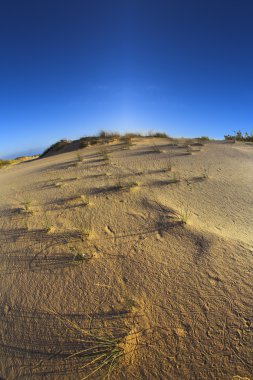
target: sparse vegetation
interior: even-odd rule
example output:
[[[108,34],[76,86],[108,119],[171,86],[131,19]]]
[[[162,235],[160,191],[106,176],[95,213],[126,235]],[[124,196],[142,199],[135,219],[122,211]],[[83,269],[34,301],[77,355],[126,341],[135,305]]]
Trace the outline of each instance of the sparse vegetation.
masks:
[[[33,212],[32,206],[32,202],[30,198],[28,197],[23,197],[22,201],[21,202],[21,207],[20,211],[23,213],[32,214]]]
[[[89,137],[82,137],[79,141],[79,149],[85,148],[91,145],[93,145],[98,144],[99,140],[99,137],[93,136]]]
[[[92,318],[90,318],[89,326],[86,328],[80,326],[76,323],[52,310],[48,311],[64,324],[65,328],[77,337],[78,347],[75,351],[75,345],[71,343],[72,350],[66,358],[65,360],[70,361],[72,358],[81,360],[77,368],[79,372],[85,371],[89,372],[81,379],[83,380],[87,379],[99,373],[105,371],[104,376],[99,378],[109,379],[112,373],[119,364],[120,358],[125,355],[124,346],[125,340],[130,331],[124,326],[117,326],[117,328],[108,328],[108,326],[100,326],[97,328],[92,329]],[[82,347],[79,346],[81,342]]]
[[[226,135],[224,136],[225,140],[241,141],[248,142],[253,142],[253,133],[246,133],[248,132],[243,133],[239,130],[240,131],[234,132],[236,134],[232,135]]]
[[[118,140],[120,139],[120,134],[116,132],[108,131],[101,130],[99,134],[99,139],[103,144],[107,144]]]
[[[162,151],[158,146],[154,144],[152,148],[152,151],[155,153],[162,153]]]
[[[139,187],[139,183],[136,181],[130,181],[126,182],[123,186],[125,187],[122,187],[129,190],[132,189]]]
[[[172,170],[172,163],[170,159],[169,159],[167,164],[164,170],[166,172],[171,172]]]
[[[210,141],[210,138],[207,136],[200,136],[202,137],[199,138],[197,139],[204,142],[205,141]]]
[[[169,136],[165,133],[157,132],[153,131],[149,131],[148,134],[147,138],[148,137],[152,137],[163,138],[168,138]]]
[[[146,136],[138,133],[128,133],[121,135],[117,132],[106,131],[102,130],[98,136],[92,136],[82,137],[78,140],[70,141],[72,140],[63,139],[53,144],[42,153],[39,157],[41,158],[50,155],[58,154],[65,150],[63,149],[68,146],[68,151],[74,151],[72,150],[82,149],[92,145],[99,144],[107,144],[111,142],[114,142],[118,140],[124,141],[128,149],[132,144],[131,138],[145,137],[164,138],[170,138],[166,133],[155,132],[151,131]],[[7,161],[5,160],[0,160],[0,168],[2,167],[1,161]]]
[[[64,186],[64,183],[62,182],[58,182],[54,183],[54,186],[58,188],[60,188]]]
[[[43,225],[43,230],[47,233],[53,233],[55,231],[55,227],[53,225],[50,221],[46,212],[45,214],[44,212],[42,221]]]
[[[13,160],[6,160],[0,159],[0,169],[4,167],[5,166],[9,165],[13,163]]]
[[[92,233],[91,222],[89,221],[84,220],[84,217],[81,215],[76,215],[75,218],[75,225],[80,238],[82,241],[86,241],[90,239],[92,235]]]
[[[189,203],[181,203],[179,208],[178,215],[179,218],[182,223],[183,224],[187,224],[188,221],[191,214],[190,208],[189,207]]]
[[[109,163],[109,157],[108,150],[105,148],[101,148],[99,152],[102,157],[102,159],[108,163]]]
[[[90,200],[88,194],[87,194],[83,192],[82,193],[78,192],[77,194],[73,195],[67,199],[67,201],[72,202],[76,201],[80,201],[80,203],[84,206],[86,206],[90,204]]]
[[[180,176],[178,172],[172,172],[172,180],[171,178],[170,183],[179,183],[181,181]]]
[[[119,176],[116,183],[115,188],[119,190],[129,190],[135,188],[139,186],[139,183],[135,181],[122,181],[121,177]]]
[[[81,149],[85,148],[89,146],[89,142],[86,140],[81,140],[79,144],[79,148]]]
[[[203,167],[202,170],[202,178],[207,179],[209,176],[209,167]]]
[[[53,144],[40,155],[41,159],[42,158],[48,154],[58,153],[58,152],[71,143],[71,141],[69,140],[63,139]]]
[[[125,136],[121,138],[121,142],[122,140],[125,145],[126,150],[127,149],[131,149],[129,148],[133,145],[132,138],[131,136]]]
[[[84,157],[82,156],[80,152],[77,152],[77,162],[81,163],[82,162],[84,161]]]
[[[90,200],[88,194],[80,194],[79,197],[83,205],[86,206],[90,204]]]
[[[126,309],[128,311],[132,310],[132,308],[136,306],[136,303],[132,298],[128,297],[125,300],[123,305],[123,309]]]
[[[71,247],[71,252],[73,255],[73,260],[76,262],[81,262],[86,261],[92,258],[92,256],[91,255],[81,251],[81,250],[78,249],[74,247]]]
[[[186,152],[187,150],[187,154],[191,155],[193,151],[193,149],[191,145],[187,145]]]

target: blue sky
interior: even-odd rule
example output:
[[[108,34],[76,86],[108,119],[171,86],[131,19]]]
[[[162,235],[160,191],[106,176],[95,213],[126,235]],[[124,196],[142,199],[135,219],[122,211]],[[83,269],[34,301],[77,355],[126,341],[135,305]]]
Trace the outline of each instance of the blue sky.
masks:
[[[217,139],[237,129],[253,132],[253,0],[60,0],[9,0],[0,2],[0,157],[27,151],[38,151],[62,138],[74,139],[85,135],[96,134],[101,129],[124,131],[135,131],[160,130],[174,136],[193,136],[208,135]]]

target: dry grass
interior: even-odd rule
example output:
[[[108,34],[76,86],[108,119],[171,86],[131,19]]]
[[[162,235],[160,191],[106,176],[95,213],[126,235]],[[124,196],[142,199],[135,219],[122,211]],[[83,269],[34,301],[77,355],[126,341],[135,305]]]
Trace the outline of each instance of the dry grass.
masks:
[[[107,163],[109,163],[109,157],[108,150],[105,148],[101,148],[99,151],[100,154],[103,160]]]
[[[117,320],[117,315],[113,318],[114,322],[108,326],[101,321],[98,323],[93,316],[90,317],[87,326],[83,327],[66,317],[51,309],[46,312],[55,317],[62,324],[70,339],[72,350],[66,353],[65,362],[76,371],[85,375],[80,379],[83,380],[92,378],[105,379],[110,379],[113,372],[117,372],[123,364],[127,356],[132,356],[134,351],[138,350],[138,339],[143,333],[152,333],[151,329],[138,331],[134,328],[130,329],[124,322]],[[127,317],[128,312],[124,312]],[[129,308],[132,308],[132,302]],[[75,348],[76,341],[76,350]]]
[[[0,169],[13,163],[15,161],[13,160],[4,160],[0,159]]]
[[[32,202],[31,198],[27,196],[23,196],[20,203],[21,207],[20,208],[20,213],[29,214],[33,214],[32,203]]]
[[[82,163],[84,161],[84,157],[82,156],[80,152],[77,152],[76,157],[77,155],[77,161],[78,163]]]
[[[77,214],[75,214],[75,218],[74,222],[75,224],[75,228],[79,235],[81,240],[84,241],[90,240],[94,233],[92,228],[92,224],[90,218],[88,221],[83,215]]]
[[[115,188],[119,190],[130,190],[139,187],[139,183],[136,181],[122,181],[121,177],[119,176],[116,182]]]
[[[85,252],[82,252],[81,250],[74,247],[71,247],[71,254],[72,252],[74,262],[80,263],[84,261],[90,260],[92,257],[92,255]]]
[[[162,153],[162,151],[155,143],[152,148],[152,152],[157,153]]]
[[[178,210],[177,214],[179,218],[182,223],[183,224],[187,224],[189,219],[191,215],[191,211],[188,202],[184,203],[181,202],[179,208],[179,212]]]
[[[44,213],[41,220],[42,220],[43,230],[47,233],[53,233],[55,232],[55,228],[54,226],[49,219],[48,215],[45,213]]]

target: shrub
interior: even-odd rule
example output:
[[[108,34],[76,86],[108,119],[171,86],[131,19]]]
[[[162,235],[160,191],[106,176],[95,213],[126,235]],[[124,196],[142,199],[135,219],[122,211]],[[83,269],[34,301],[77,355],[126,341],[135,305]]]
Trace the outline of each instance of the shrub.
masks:
[[[250,134],[246,132],[243,134],[240,130],[236,132],[235,131],[235,135],[224,135],[225,140],[244,141],[247,142],[253,142],[253,133]]]
[[[115,140],[120,138],[120,134],[116,132],[108,131],[101,130],[99,134],[99,138],[104,140],[106,142],[111,142]]]
[[[94,145],[98,143],[99,142],[99,138],[95,136],[90,136],[92,137],[84,137],[80,138],[79,144],[79,148],[81,149],[89,146],[90,145]]]
[[[1,168],[12,163],[14,161],[12,160],[6,160],[0,159],[0,168]]]
[[[43,157],[49,153],[57,152],[59,151],[70,143],[71,141],[64,139],[63,139],[59,141],[54,144],[53,144],[40,155],[40,157]]]
[[[165,133],[150,131],[148,133],[148,137],[152,137],[163,138],[168,138],[169,136]]]
[[[202,137],[198,138],[198,140],[203,141],[210,141],[210,138],[207,136],[200,136]]]

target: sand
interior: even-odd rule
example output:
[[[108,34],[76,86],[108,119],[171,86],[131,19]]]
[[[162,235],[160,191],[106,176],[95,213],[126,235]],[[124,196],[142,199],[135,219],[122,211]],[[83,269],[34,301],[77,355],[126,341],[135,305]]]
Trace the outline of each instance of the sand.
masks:
[[[253,146],[241,143],[206,142],[203,146],[186,147],[190,141],[150,138],[136,138],[129,147],[117,141],[105,146],[110,160],[101,154],[101,147],[95,146],[72,152],[20,163],[0,170],[0,316],[0,379],[84,379],[90,375],[89,379],[207,379],[232,380],[253,379],[253,291],[252,281],[253,259]]]

